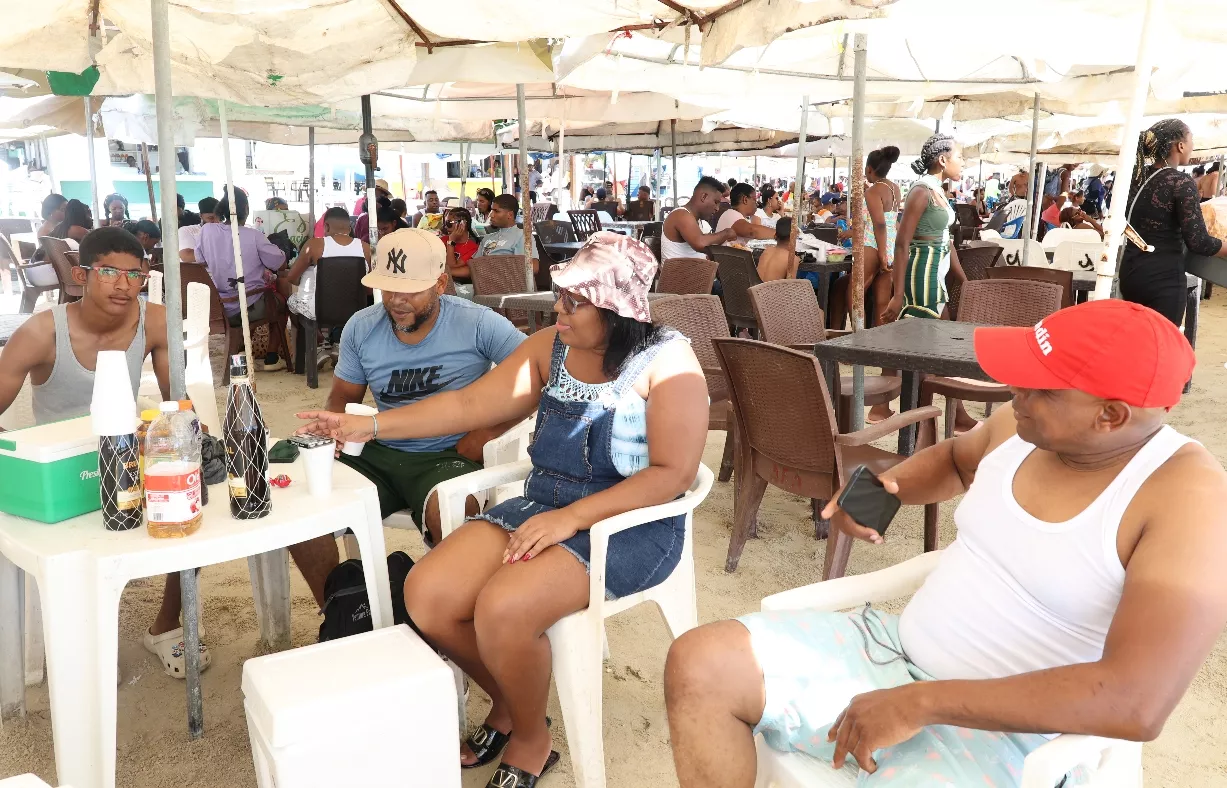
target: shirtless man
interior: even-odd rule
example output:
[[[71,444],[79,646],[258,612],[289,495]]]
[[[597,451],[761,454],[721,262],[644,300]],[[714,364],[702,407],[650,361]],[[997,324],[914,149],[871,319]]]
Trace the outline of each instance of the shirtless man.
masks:
[[[1197,181],[1200,200],[1203,202],[1216,198],[1218,192],[1220,163],[1216,161],[1211,166]]]
[[[843,614],[804,610],[745,616],[692,629],[673,643],[664,683],[675,759],[681,788],[749,788],[756,778],[754,731],[779,750],[799,750],[840,769],[850,755],[865,773],[860,784],[909,786],[970,785],[1018,786],[1025,756],[1060,732],[1148,742],[1157,737],[1227,622],[1227,512],[1227,473],[1204,447],[1163,424],[1195,366],[1194,353],[1178,330],[1155,311],[1127,302],[1104,299],[1061,310],[1032,328],[978,328],[975,351],[987,374],[1013,388],[1014,404],[996,411],[983,428],[923,450],[880,476],[887,490],[913,506],[965,494],[955,514],[958,534],[899,617],[864,606]],[[833,503],[823,512],[844,535],[880,545],[880,533],[853,522]]]
[[[1010,178],[1008,186],[1009,196],[1012,198],[1026,199],[1029,179],[1028,174],[1025,169],[1018,172]]]
[[[138,390],[144,358],[151,355],[162,398],[170,398],[166,316],[163,306],[146,303],[137,297],[148,276],[143,247],[131,233],[117,226],[93,230],[80,241],[80,265],[72,269],[73,282],[84,287],[83,299],[33,315],[13,336],[0,354],[0,414],[9,408],[29,377],[35,424],[41,424],[88,415],[98,351],[125,350],[134,394]],[[167,675],[185,679],[180,611],[180,586],[178,573],[167,575],[161,609],[144,636],[145,647],[158,656]],[[210,663],[209,652],[201,642],[201,669]]]
[[[758,260],[757,267],[758,273],[763,282],[784,279],[792,279],[796,277],[800,260],[790,247],[792,224],[792,219],[786,217],[780,219],[774,228],[775,246],[765,249]]]
[[[723,192],[723,183],[710,176],[705,176],[699,180],[689,201],[684,205],[670,212],[664,221],[661,253],[662,259],[685,258],[706,258],[706,247],[732,241],[737,237],[736,231],[730,228],[715,233],[704,233],[699,225],[699,219],[711,220],[718,208]]]

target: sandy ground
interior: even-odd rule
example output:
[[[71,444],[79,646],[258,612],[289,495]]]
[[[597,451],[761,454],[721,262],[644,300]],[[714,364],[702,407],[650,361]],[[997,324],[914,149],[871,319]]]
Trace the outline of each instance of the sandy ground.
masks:
[[[242,661],[260,654],[246,562],[238,561],[206,568],[201,577],[205,624],[214,662],[203,678],[206,735],[198,742],[187,741],[184,684],[166,676],[140,643],[140,634],[152,620],[161,596],[161,577],[129,584],[121,603],[119,664],[123,682],[118,695],[117,785],[122,786],[192,785],[196,788],[228,788],[255,784],[240,687]],[[699,621],[708,622],[756,610],[762,597],[818,580],[825,543],[814,541],[807,501],[769,489],[759,516],[759,538],[748,542],[737,572],[731,576],[723,570],[732,518],[731,486],[717,484],[695,518]],[[662,670],[669,643],[668,631],[653,606],[642,606],[607,622],[612,657],[604,669],[604,723],[609,786],[676,786],[662,691]],[[1222,637],[1158,740],[1144,747],[1146,780],[1149,786],[1227,786],[1227,735],[1216,725],[1223,717],[1227,679],[1227,638]],[[1227,298],[1220,289],[1203,307],[1198,367],[1192,393],[1171,416],[1171,424],[1202,442],[1218,456],[1227,456],[1227,429],[1215,397],[1227,388]],[[46,684],[28,690],[29,718],[7,726],[0,735],[0,778],[31,771],[54,785],[55,772]],[[274,435],[291,431],[295,409],[322,405],[332,379],[322,373],[319,390],[308,390],[302,377],[281,372],[260,377],[260,395]],[[887,546],[855,545],[848,573],[873,572],[921,551],[921,510],[908,506],[897,517]],[[318,613],[305,584],[293,570],[293,644],[298,647],[315,642]],[[556,723],[554,741],[564,757],[545,786],[574,786],[562,726]],[[387,530],[387,547],[419,556],[424,550],[416,533]],[[704,460],[710,468],[718,467],[724,434],[710,433]],[[942,544],[953,539],[952,504],[941,507]],[[486,702],[478,689],[470,701],[469,720],[481,720]],[[465,788],[485,785],[489,769],[465,774]],[[562,719],[555,700],[550,715]],[[214,349],[215,368],[220,361],[220,348]]]

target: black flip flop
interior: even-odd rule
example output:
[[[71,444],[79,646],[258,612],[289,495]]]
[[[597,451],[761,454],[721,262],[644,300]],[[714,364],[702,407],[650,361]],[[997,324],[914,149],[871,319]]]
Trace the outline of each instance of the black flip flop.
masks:
[[[532,775],[518,768],[500,763],[485,788],[535,788],[539,780],[544,777],[561,757],[557,751],[551,751],[539,775]]]
[[[502,733],[484,723],[473,732],[465,741],[476,758],[476,762],[461,765],[461,769],[474,769],[487,765],[495,760],[503,751],[509,741],[511,733]],[[546,720],[547,728],[552,724],[552,720],[547,716]]]

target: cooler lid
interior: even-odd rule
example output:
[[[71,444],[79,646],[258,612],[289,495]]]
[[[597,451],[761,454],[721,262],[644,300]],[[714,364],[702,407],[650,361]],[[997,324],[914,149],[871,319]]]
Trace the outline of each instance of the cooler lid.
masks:
[[[90,417],[85,416],[24,429],[0,433],[0,456],[7,456],[38,463],[50,463],[70,457],[97,451],[98,439],[92,432]]]

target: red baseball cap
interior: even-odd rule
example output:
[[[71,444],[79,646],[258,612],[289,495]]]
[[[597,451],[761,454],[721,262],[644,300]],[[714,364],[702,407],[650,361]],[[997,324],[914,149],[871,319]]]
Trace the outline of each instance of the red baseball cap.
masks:
[[[1076,389],[1104,399],[1118,400],[1140,408],[1170,408],[1176,406],[1196,364],[1195,353],[1179,329],[1156,311],[1132,302],[1111,299],[1094,301],[1059,310],[1031,328],[1001,327],[975,329],[974,338],[976,357],[985,373],[1002,384],[1031,389]]]

